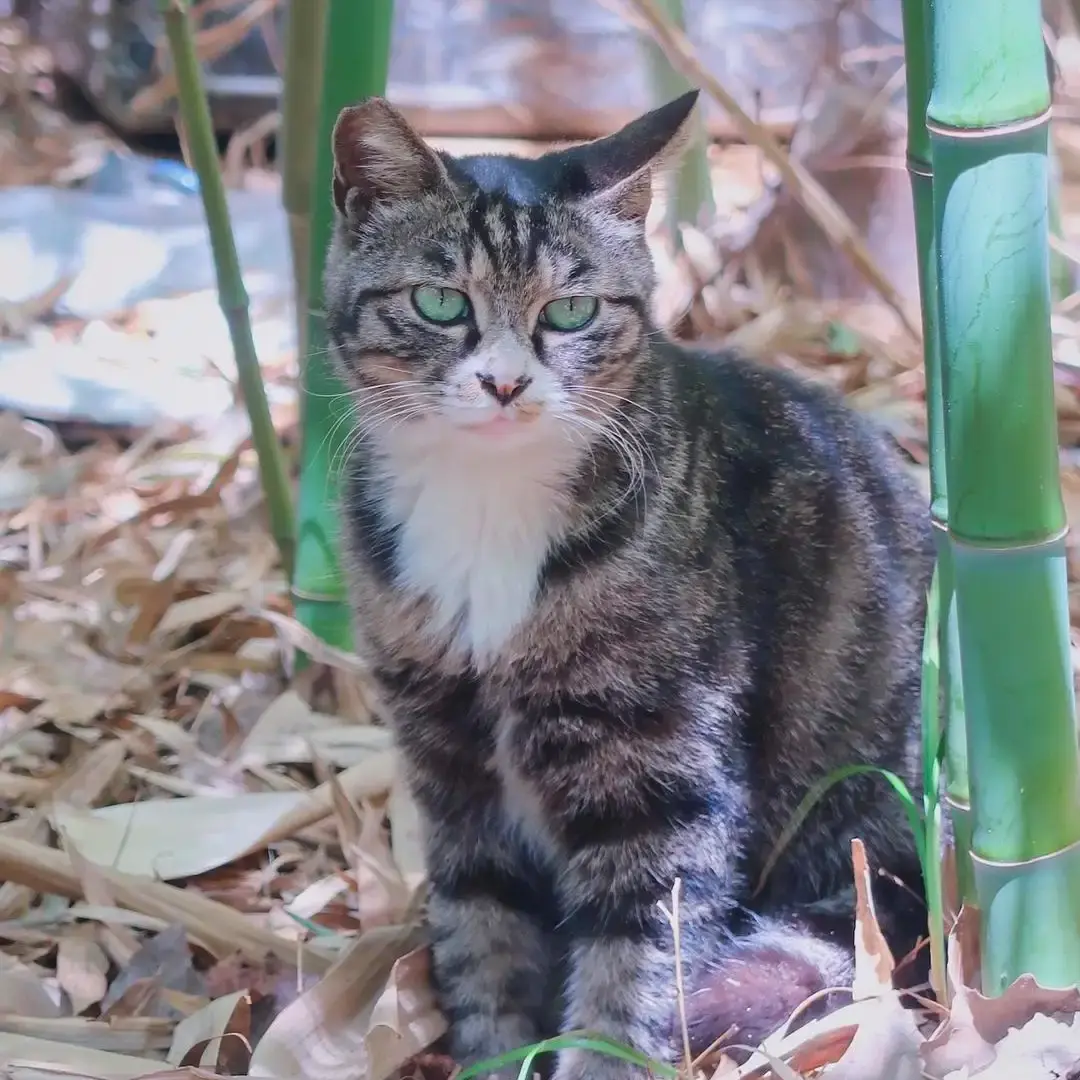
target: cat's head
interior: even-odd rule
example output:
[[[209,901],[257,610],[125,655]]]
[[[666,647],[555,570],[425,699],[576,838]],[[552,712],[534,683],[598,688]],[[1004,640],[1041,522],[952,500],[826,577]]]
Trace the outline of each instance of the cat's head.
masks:
[[[342,372],[372,429],[434,424],[458,438],[494,437],[493,447],[570,423],[584,433],[620,406],[645,350],[653,272],[644,232],[654,176],[674,164],[688,137],[696,90],[636,119],[613,135],[534,159],[487,155],[455,158],[432,150],[385,99],[373,98],[341,111],[333,134],[336,229],[324,279],[328,328]]]

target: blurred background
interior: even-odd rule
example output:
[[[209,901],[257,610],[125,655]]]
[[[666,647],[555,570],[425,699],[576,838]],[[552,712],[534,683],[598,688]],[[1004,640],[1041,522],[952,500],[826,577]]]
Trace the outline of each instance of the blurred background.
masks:
[[[218,371],[232,362],[212,292],[213,276],[194,176],[184,167],[156,0],[0,0],[0,405],[42,418],[138,426],[165,417],[183,421],[224,407],[229,395]],[[839,201],[885,275],[913,307],[917,303],[911,206],[904,160],[902,43],[899,0],[685,0],[684,24],[698,59],[765,131],[775,134]],[[655,103],[659,90],[651,72],[650,44],[632,9],[614,0],[399,0],[395,7],[388,93],[426,136],[451,149],[510,148],[534,154],[558,142],[603,135]],[[843,254],[837,252],[722,107],[704,94],[715,217],[686,239],[689,269],[667,276],[658,304],[662,318],[682,334],[727,336],[785,300],[866,301],[876,294]],[[190,6],[225,165],[238,244],[253,301],[260,356],[272,382],[292,366],[287,230],[280,199],[276,151],[287,4],[279,0],[198,0]],[[1068,2],[1047,3],[1048,35],[1068,39],[1077,22]],[[1069,82],[1059,79],[1060,157],[1071,165]],[[768,325],[743,332],[747,342],[775,352],[776,315]]]

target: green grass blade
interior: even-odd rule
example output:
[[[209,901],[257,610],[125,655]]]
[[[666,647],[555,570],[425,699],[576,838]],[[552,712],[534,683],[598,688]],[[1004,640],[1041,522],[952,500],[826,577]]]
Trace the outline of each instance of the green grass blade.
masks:
[[[876,774],[885,779],[900,799],[908,819],[921,865],[925,865],[925,857],[922,812],[902,779],[891,771],[877,766],[853,764],[838,768],[814,784],[801,801],[766,860],[755,888],[755,895],[760,892],[780,857],[815,805],[837,784],[845,780],[859,775]]]
[[[654,1075],[674,1079],[678,1074],[672,1065],[657,1061],[633,1049],[599,1034],[587,1032],[571,1032],[515,1049],[474,1064],[458,1074],[457,1080],[466,1080],[500,1070],[519,1061],[523,1063],[518,1080],[525,1080],[535,1058],[544,1053],[550,1053],[565,1049],[582,1049],[604,1054],[651,1071]]]

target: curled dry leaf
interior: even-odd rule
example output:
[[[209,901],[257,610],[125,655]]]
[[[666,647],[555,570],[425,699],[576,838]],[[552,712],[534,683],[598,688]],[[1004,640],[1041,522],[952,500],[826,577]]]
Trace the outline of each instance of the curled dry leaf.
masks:
[[[372,1010],[364,1046],[369,1056],[368,1080],[383,1080],[412,1057],[427,1048],[447,1030],[446,1020],[436,1008],[430,983],[429,954],[427,948],[419,948],[396,960],[386,986]]]
[[[369,802],[364,805],[358,834],[350,852],[356,878],[358,915],[363,929],[402,922],[413,895],[403,877],[392,853],[384,827],[385,810],[376,808]]]
[[[248,991],[241,990],[216,999],[177,1024],[167,1056],[168,1062],[174,1065],[196,1065],[210,1069],[234,1061],[239,1050],[248,1057],[251,1031],[251,997]],[[234,1075],[240,1071],[229,1067],[228,1072]],[[189,1060],[197,1050],[197,1060]]]
[[[852,838],[851,845],[856,899],[855,922],[855,971],[852,994],[855,999],[891,994],[892,989],[892,977],[895,967],[895,961],[877,919],[872,894],[871,876],[864,846],[860,839]]]
[[[420,947],[422,932],[414,922],[403,926],[379,927],[363,934],[323,979],[276,1016],[252,1055],[249,1075],[294,1080],[379,1080],[426,1046],[445,1030],[445,1022],[435,1009],[426,978],[426,964],[421,960],[398,964]],[[397,1033],[392,1039],[379,1033],[372,1044],[372,1034],[378,1027]]]
[[[916,1013],[904,1007],[898,993],[891,992],[869,1000],[873,1007],[862,1018],[850,1044],[838,1062],[824,1070],[822,1080],[917,1080],[923,1076],[920,1048],[923,1039],[916,1022]]]
[[[972,912],[962,909],[948,941],[948,975],[954,993],[950,1015],[921,1049],[927,1076],[960,1080],[965,1069],[980,1076],[1003,1076],[1001,1061],[1011,1062],[1010,1068],[1016,1069],[1022,1057],[1025,1061],[1024,1080],[1040,1080],[1044,1076],[1052,1078],[1055,1074],[1042,1071],[1044,1056],[1057,1057],[1056,1047],[1076,1045],[1075,1017],[1080,1011],[1080,990],[1073,988],[1060,990],[1041,987],[1030,974],[1019,978],[998,997],[988,998],[966,983],[963,942],[972,935]],[[1070,1064],[1080,1061],[1079,1045]]]
[[[58,982],[70,999],[74,1013],[78,1014],[101,1001],[108,990],[107,975],[109,964],[108,957],[94,938],[95,927],[81,926],[61,937],[57,948],[56,969]]]

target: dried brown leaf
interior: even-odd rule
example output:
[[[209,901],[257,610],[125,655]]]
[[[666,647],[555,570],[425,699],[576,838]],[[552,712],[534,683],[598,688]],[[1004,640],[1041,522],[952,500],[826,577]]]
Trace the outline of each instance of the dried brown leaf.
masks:
[[[101,1006],[102,1014],[170,1016],[172,1011],[161,1000],[160,991],[165,988],[199,996],[205,992],[203,980],[194,969],[187,936],[182,926],[173,925],[160,933],[146,938],[108,989]]]
[[[390,823],[393,858],[410,893],[420,887],[426,877],[426,863],[419,810],[403,778],[397,776],[390,792],[387,809]]]
[[[160,1051],[169,1045],[172,1024],[167,1020],[145,1017],[126,1017],[112,1018],[107,1022],[79,1017],[31,1018],[0,1014],[0,1032],[72,1044],[90,1049],[119,1053],[150,1053]]]
[[[108,988],[107,975],[109,964],[108,957],[94,938],[94,926],[75,927],[60,939],[57,950],[56,971],[59,984],[71,999],[73,1011],[78,1014],[102,1000]]]
[[[276,823],[309,801],[307,792],[265,792],[234,795],[229,797],[197,796],[175,799],[152,799],[86,811],[57,806],[54,812],[55,828],[65,836],[66,842],[95,864],[113,867],[122,872],[166,880],[191,877],[232,862],[256,848],[263,836],[274,831]]]
[[[852,992],[855,1000],[891,993],[895,961],[877,919],[873,900],[871,878],[864,844],[859,838],[852,838],[851,845],[856,897],[855,926],[855,971]]]
[[[317,973],[329,969],[333,960],[315,944],[290,941],[261,928],[228,907],[190,890],[182,890],[161,882],[137,878],[104,868],[98,869],[115,896],[115,903],[184,926],[191,939],[218,956],[226,956],[237,950],[259,962],[269,953],[292,967],[302,963],[303,969]],[[0,835],[0,876],[32,887],[42,892],[76,897],[81,895],[81,885],[71,861],[62,853],[14,838]]]
[[[948,941],[948,974],[953,993],[950,1015],[924,1044],[922,1054],[927,1074],[934,1077],[946,1077],[965,1069],[974,1070],[990,1069],[999,1058],[999,1045],[1012,1033],[1026,1029],[1027,1036],[1005,1048],[1011,1055],[1027,1045],[1031,1080],[1041,1075],[1037,1070],[1037,1048],[1031,1047],[1032,1036],[1043,1030],[1051,1041],[1063,1039],[1067,1045],[1073,1038],[1071,1026],[1080,1010],[1080,990],[1073,988],[1060,990],[1041,987],[1031,975],[1022,976],[997,997],[988,998],[968,984],[965,977],[971,967],[971,956],[965,957],[964,942],[972,937],[974,920],[971,910],[962,909]],[[1052,1021],[1049,1030],[1040,1022],[1029,1028],[1037,1018],[1045,1019],[1051,1016],[1068,1018],[1068,1024]]]
[[[59,994],[48,990],[46,982],[46,972],[0,952],[0,1012],[22,1016],[47,1018],[59,1016],[61,1011]]]
[[[167,1059],[172,1065],[194,1064],[213,1070],[218,1064],[220,1055],[229,1056],[232,1052],[224,1043],[238,1042],[240,1046],[250,1045],[251,1025],[251,997],[248,991],[240,990],[214,1000],[197,1012],[184,1019],[176,1026]],[[201,1044],[203,1049],[196,1062],[189,1061],[189,1055]]]
[[[432,1040],[440,1034],[439,1022],[432,1017],[424,987],[409,984],[417,969],[396,964],[420,946],[421,930],[415,925],[376,928],[362,935],[324,978],[277,1015],[253,1053],[250,1076],[294,1077],[298,1080],[384,1080],[373,1067],[387,1068],[394,1052],[376,1035],[377,1060],[369,1044],[374,1028],[401,1023],[404,1028],[400,1048],[413,1047],[400,1057],[398,1065],[420,1048],[414,1044],[430,1032]]]
[[[129,1080],[150,1075],[161,1070],[162,1062],[158,1059],[113,1053],[75,1044],[9,1033],[0,1033],[0,1073],[12,1080],[51,1077],[67,1080]]]

